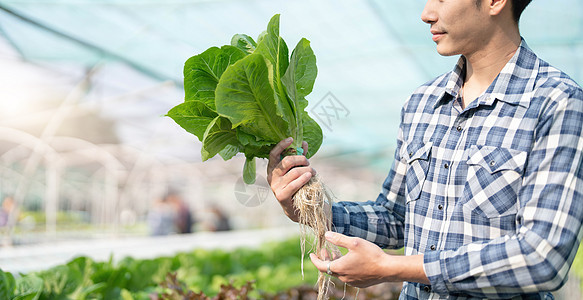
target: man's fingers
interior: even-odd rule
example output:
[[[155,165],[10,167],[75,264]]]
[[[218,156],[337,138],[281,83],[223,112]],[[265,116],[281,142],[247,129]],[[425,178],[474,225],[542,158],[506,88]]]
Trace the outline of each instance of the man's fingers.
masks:
[[[326,273],[327,271],[327,261],[321,260],[313,253],[311,253],[310,256],[310,258],[312,262],[320,272],[322,272]],[[331,270],[332,272],[332,267]]]
[[[270,152],[267,169],[267,180],[271,185],[273,174],[272,174],[281,160],[281,153],[293,142],[293,138],[289,137],[289,138],[283,140],[278,143]]]
[[[292,155],[294,156],[290,156],[284,157],[284,158],[281,162],[281,170],[280,170],[282,174],[288,173],[289,170],[295,167],[302,166],[309,166],[309,163],[310,164],[308,160],[305,156],[297,155]]]
[[[276,164],[279,162],[281,153],[288,147],[292,144],[293,140],[294,139],[290,137],[288,138],[283,140],[278,143],[270,152],[269,161]]]
[[[331,251],[332,255],[332,259],[335,260],[340,258],[341,256],[342,258],[342,254],[339,249],[332,249]]]
[[[312,262],[315,266],[320,272],[327,273],[328,269],[328,263],[330,263],[330,270],[333,274],[332,275],[337,277],[341,275],[338,271],[341,271],[343,262],[337,260],[319,259],[316,254],[312,253],[310,253],[310,258]]]
[[[307,155],[308,151],[308,143],[305,141],[302,142],[302,147],[304,155]]]
[[[277,165],[281,160],[281,153],[292,143],[294,139],[290,137],[288,139],[282,140],[269,151],[269,159],[267,165],[267,174],[269,178],[271,178],[271,174]],[[272,180],[267,180],[270,181]]]
[[[331,260],[330,256],[327,250],[328,249],[322,248],[324,249],[321,249],[320,253],[320,257],[324,260]]]
[[[349,237],[339,233],[331,232],[333,231],[329,231],[325,233],[326,240],[333,244],[350,250],[351,249],[355,248],[359,243],[358,239],[353,237]]]
[[[338,259],[342,257],[342,253],[337,249],[333,249],[329,250],[324,248],[320,250],[320,257],[324,260],[334,260]]]
[[[305,173],[312,173],[312,175],[315,175],[311,167],[302,167],[298,166],[291,169],[284,175],[283,174],[284,180],[285,181],[292,181],[299,177]]]
[[[286,194],[292,195],[309,181],[312,176],[312,172],[306,172],[285,186],[282,190],[282,192]]]

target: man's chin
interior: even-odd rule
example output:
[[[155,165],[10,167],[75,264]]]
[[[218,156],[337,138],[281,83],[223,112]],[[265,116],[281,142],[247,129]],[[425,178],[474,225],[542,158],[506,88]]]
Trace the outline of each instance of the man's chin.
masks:
[[[438,44],[436,48],[437,52],[442,56],[453,56],[459,54],[459,53],[442,45],[440,45]]]

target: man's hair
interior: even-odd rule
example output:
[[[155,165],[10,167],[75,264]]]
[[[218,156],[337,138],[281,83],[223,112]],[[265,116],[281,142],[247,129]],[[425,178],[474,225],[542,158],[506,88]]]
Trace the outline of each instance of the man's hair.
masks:
[[[531,0],[512,0],[513,16],[515,21],[518,23],[519,20],[521,15],[524,10],[531,2]]]
[[[532,0],[511,0],[512,4],[513,14],[514,20],[518,23],[519,20],[522,13],[526,7],[530,4]],[[479,8],[482,2],[482,0],[476,0],[475,2],[477,7]]]

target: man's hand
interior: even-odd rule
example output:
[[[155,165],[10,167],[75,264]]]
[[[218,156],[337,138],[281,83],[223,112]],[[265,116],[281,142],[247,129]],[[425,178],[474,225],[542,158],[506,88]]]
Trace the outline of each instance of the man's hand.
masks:
[[[386,268],[388,267],[387,261],[389,257],[381,248],[363,239],[355,237],[349,237],[338,233],[326,232],[326,239],[333,244],[350,250],[345,256],[340,257],[336,257],[331,261],[330,268],[334,275],[344,282],[352,286],[362,288],[388,281]],[[327,272],[327,265],[329,258],[325,255],[324,260],[320,260],[313,252],[310,257],[317,269],[325,273]]]
[[[276,198],[282,207],[286,215],[294,222],[298,222],[298,216],[293,206],[292,199],[293,195],[316,174],[315,170],[309,166],[309,162],[305,156],[301,155],[287,156],[281,159],[281,153],[292,144],[293,140],[291,137],[281,141],[271,150],[267,170],[267,180]],[[304,140],[302,147],[306,154],[308,150],[308,145]]]
[[[370,242],[360,238],[354,237],[349,237],[338,233],[330,232],[326,232],[326,239],[333,244],[350,250],[345,256],[339,257],[335,257],[330,263],[330,269],[337,278],[346,283],[352,286],[362,288],[381,283],[386,282],[411,281],[424,283],[428,284],[429,282],[423,269],[423,255],[403,256],[396,256],[385,253],[381,248]],[[329,259],[326,254],[323,260],[319,259],[313,252],[310,257],[316,268],[322,272],[326,273]]]

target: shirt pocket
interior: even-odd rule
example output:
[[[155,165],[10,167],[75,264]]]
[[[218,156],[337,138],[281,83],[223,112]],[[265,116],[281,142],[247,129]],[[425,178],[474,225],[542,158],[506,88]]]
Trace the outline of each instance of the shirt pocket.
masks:
[[[425,183],[429,167],[432,147],[432,142],[413,142],[407,145],[405,156],[407,159],[406,186],[406,202],[414,201],[419,199],[424,183]]]
[[[527,152],[507,148],[488,146],[472,145],[468,152],[467,163],[468,167],[467,180],[464,188],[463,201],[463,209],[474,214],[482,215],[487,218],[497,218],[510,215],[515,215],[517,212],[517,195],[522,182],[522,176],[527,155]]]

